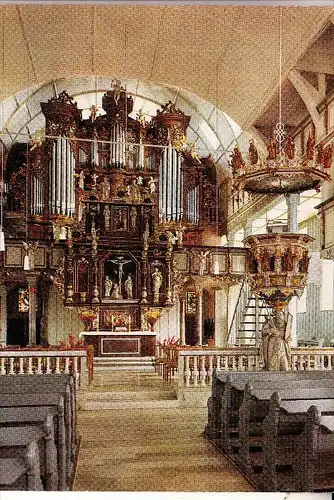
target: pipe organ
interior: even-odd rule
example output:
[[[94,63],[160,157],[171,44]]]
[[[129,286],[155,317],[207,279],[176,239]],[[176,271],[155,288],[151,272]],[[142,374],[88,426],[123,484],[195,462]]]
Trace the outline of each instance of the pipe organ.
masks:
[[[98,310],[98,328],[105,330],[119,328],[147,329],[149,324],[158,317],[164,307],[173,304],[175,287],[173,257],[175,248],[182,253],[185,245],[205,245],[203,233],[217,234],[219,226],[217,205],[218,197],[216,166],[210,158],[198,158],[184,147],[186,132],[190,118],[168,101],[149,123],[142,116],[132,119],[133,99],[125,91],[118,80],[113,87],[102,98],[103,111],[97,116],[97,107],[92,105],[90,118],[83,119],[77,105],[65,91],[41,105],[46,122],[44,140],[24,152],[25,165],[12,161],[5,166],[8,191],[16,195],[6,207],[5,219],[13,221],[16,216],[22,218],[22,207],[27,206],[27,240],[39,242],[62,251],[64,258],[56,274],[51,270],[47,271],[61,288],[65,306]],[[14,236],[22,239],[22,232]]]

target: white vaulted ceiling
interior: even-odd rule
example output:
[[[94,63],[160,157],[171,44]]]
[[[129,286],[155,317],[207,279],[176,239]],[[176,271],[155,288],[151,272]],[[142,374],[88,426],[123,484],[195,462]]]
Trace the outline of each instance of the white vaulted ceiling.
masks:
[[[279,8],[271,6],[233,6],[109,5],[22,4],[0,6],[0,62],[0,100],[34,86],[39,87],[47,82],[81,76],[86,77],[116,75],[122,79],[133,79],[185,90],[220,108],[243,128],[248,128],[265,109],[277,88],[279,73],[279,53],[278,34]],[[283,7],[283,77],[297,63],[329,21],[333,9],[329,7],[291,7]],[[309,59],[304,59],[304,66],[310,65]]]

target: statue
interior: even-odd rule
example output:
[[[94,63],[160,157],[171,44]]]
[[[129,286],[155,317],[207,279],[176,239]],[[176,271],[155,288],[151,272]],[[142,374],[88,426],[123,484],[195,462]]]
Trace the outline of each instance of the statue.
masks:
[[[98,108],[93,104],[90,108],[91,115],[90,116],[92,122],[94,122],[96,119]]]
[[[257,164],[258,160],[258,152],[253,139],[252,138],[249,142],[249,155],[250,163],[253,165]]]
[[[291,369],[291,361],[290,344],[291,338],[290,333],[292,316],[290,315],[287,323],[284,318],[284,312],[280,310],[275,310],[272,316],[266,319],[262,327],[262,346],[264,361],[264,370],[275,371],[286,371]]]
[[[324,168],[331,168],[332,163],[333,145],[329,144],[324,150],[323,160],[323,164]]]
[[[110,184],[107,178],[105,176],[104,179],[102,183],[102,197],[103,201],[109,201],[110,197]]]
[[[150,194],[154,194],[156,192],[156,188],[155,181],[153,177],[154,176],[150,176],[150,178],[148,182],[148,189],[149,187]]]
[[[132,179],[131,183],[127,186],[127,195],[131,198],[132,202],[136,203],[140,202],[140,198],[141,198],[140,194],[140,190],[136,179]]]
[[[104,291],[104,296],[106,297],[110,297],[112,286],[112,282],[109,277],[110,276],[106,276],[105,280]]]
[[[244,161],[242,157],[242,155],[239,149],[237,143],[234,148],[233,153],[231,156],[231,160],[230,164],[232,168],[233,175],[240,175],[243,173],[244,165]]]
[[[268,151],[268,159],[275,159],[277,155],[277,146],[276,141],[272,135],[269,140],[269,143],[267,147]]]
[[[306,155],[308,160],[312,160],[314,159],[315,145],[315,139],[313,134],[309,134],[306,146]]]
[[[199,261],[199,275],[202,277],[206,268],[206,258],[209,253],[210,255],[210,250],[202,251],[198,252],[200,253],[195,252],[192,248],[192,253],[193,251],[194,255],[198,257]]]
[[[285,142],[284,147],[284,151],[287,158],[291,160],[294,158],[295,150],[295,145],[292,137],[290,136],[288,136]]]
[[[317,164],[323,165],[324,161],[324,148],[322,140],[318,145],[317,148],[317,160],[316,158]]]
[[[145,116],[144,115],[142,111],[142,109],[140,109],[136,116],[136,119],[139,121],[141,125],[145,126],[146,122]]]
[[[133,297],[133,282],[131,274],[129,274],[126,279],[124,285],[125,285],[126,297],[128,299],[132,299]]]
[[[158,268],[159,267],[155,267],[154,271],[152,274],[153,294],[153,299],[154,303],[159,303],[159,293],[163,282],[163,278],[162,274]]]
[[[78,182],[79,189],[85,190],[84,189],[84,184],[85,176],[83,170],[81,170],[79,174],[79,184]]]
[[[117,106],[119,101],[119,100],[121,96],[121,89],[122,91],[121,81],[118,79],[115,80],[114,89],[114,101]]]
[[[97,184],[98,174],[94,173],[93,175],[92,173],[92,187],[96,187]]]
[[[112,299],[118,299],[123,297],[120,297],[120,287],[118,283],[116,282],[114,282],[113,285],[111,296]]]

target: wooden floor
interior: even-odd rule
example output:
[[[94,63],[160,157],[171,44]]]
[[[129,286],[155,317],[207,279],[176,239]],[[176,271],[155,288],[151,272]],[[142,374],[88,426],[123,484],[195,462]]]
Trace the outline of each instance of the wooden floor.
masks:
[[[155,409],[120,409],[89,411],[78,411],[78,430],[81,437],[81,443],[73,491],[201,491],[216,492],[255,491],[252,487],[225,457],[217,452],[209,442],[202,435],[208,412],[204,409],[159,408]],[[137,390],[140,386],[137,379],[132,389]]]

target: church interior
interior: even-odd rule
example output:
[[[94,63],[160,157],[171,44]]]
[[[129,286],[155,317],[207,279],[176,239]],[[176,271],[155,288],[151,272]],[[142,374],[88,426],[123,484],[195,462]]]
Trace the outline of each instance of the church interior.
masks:
[[[237,5],[97,4],[4,4],[0,6],[0,410],[0,490],[103,491],[329,492],[334,490],[334,393],[332,388],[334,349],[334,7],[327,1],[313,5]]]

